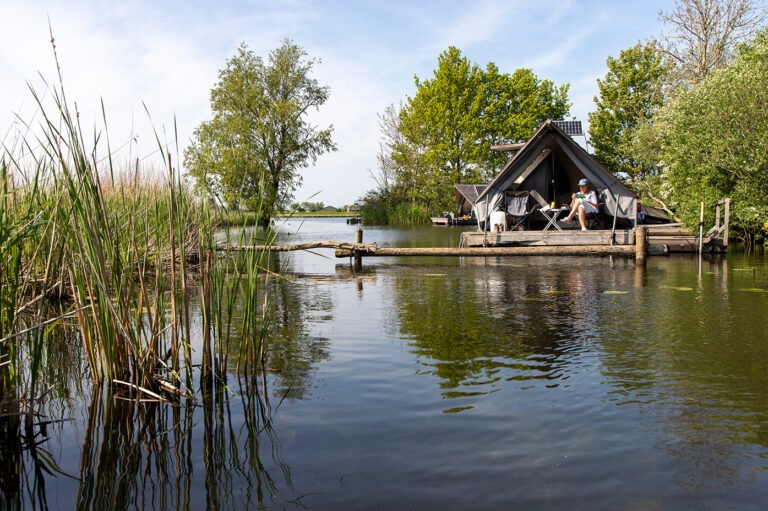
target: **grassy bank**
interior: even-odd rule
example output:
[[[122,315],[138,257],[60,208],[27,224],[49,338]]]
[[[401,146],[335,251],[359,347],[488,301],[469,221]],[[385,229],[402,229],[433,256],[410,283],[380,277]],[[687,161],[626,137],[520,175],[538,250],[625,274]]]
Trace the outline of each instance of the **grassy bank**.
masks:
[[[279,215],[282,217],[305,218],[346,218],[359,217],[361,212],[348,212],[344,211],[330,212],[317,211],[313,212],[304,211],[306,212],[283,212]]]
[[[256,226],[258,222],[258,216],[256,212],[223,211],[216,214],[216,224],[221,227]],[[280,212],[278,218],[358,218],[361,214],[358,212]]]

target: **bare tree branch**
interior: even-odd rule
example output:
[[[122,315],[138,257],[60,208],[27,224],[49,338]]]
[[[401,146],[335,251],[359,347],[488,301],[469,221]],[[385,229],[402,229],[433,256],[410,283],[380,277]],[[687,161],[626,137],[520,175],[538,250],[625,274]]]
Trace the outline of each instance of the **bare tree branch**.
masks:
[[[731,58],[736,44],[745,40],[766,21],[768,14],[763,0],[676,0],[674,10],[667,12],[661,11],[658,16],[670,29],[669,33],[663,33],[661,37],[663,51],[676,65],[678,80],[683,83],[696,84],[712,72],[727,65]]]

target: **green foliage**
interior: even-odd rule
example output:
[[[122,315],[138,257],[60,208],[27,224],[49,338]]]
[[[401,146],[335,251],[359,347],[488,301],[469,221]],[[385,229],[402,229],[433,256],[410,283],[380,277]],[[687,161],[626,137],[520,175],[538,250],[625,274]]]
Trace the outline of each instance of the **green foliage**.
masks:
[[[332,127],[321,130],[309,123],[307,117],[310,110],[319,108],[329,97],[329,87],[320,86],[310,75],[316,60],[306,60],[305,50],[286,39],[279,48],[270,53],[267,64],[243,43],[219,75],[219,80],[210,92],[212,119],[204,122],[195,130],[193,142],[184,152],[185,165],[190,175],[196,178],[198,186],[233,209],[246,208],[255,211],[259,206],[263,224],[267,223],[279,207],[287,204],[301,181],[300,170],[314,164],[320,155],[336,148],[331,138]]]
[[[325,204],[321,201],[322,202],[316,202],[304,201],[304,202],[292,204],[291,209],[292,211],[307,212],[311,212],[318,211],[324,208]]]
[[[664,88],[670,69],[666,63],[655,41],[647,44],[638,44],[621,52],[618,58],[608,57],[607,64],[609,70],[603,80],[598,80],[599,96],[594,98],[598,109],[588,115],[590,126],[590,141],[594,149],[596,159],[614,174],[625,174],[632,179],[640,179],[658,173],[658,161],[644,149],[653,146],[648,139],[649,135],[644,129],[664,102]],[[637,144],[633,139],[637,136],[643,143]]]
[[[395,165],[394,196],[436,210],[453,209],[453,184],[485,182],[495,175],[506,162],[506,157],[490,151],[492,145],[526,140],[548,118],[560,119],[567,115],[570,107],[567,98],[568,84],[557,88],[551,81],[538,79],[530,69],[520,69],[511,75],[501,73],[492,62],[484,70],[464,56],[457,48],[451,47],[440,55],[432,78],[422,81],[416,78],[416,95],[408,99],[400,113],[398,130],[401,137],[392,147],[392,159]]]
[[[662,140],[663,158],[666,165],[664,176],[672,190],[677,211],[686,224],[695,225],[698,221],[700,200],[710,204],[719,199],[728,196],[733,199],[732,219],[734,228],[741,228],[748,237],[761,231],[768,213],[768,29],[764,29],[749,43],[741,46],[733,63],[724,69],[714,72],[696,86],[684,91],[665,109],[659,131]]]
[[[396,198],[388,194],[383,194],[375,192],[370,192],[364,199],[363,205],[360,212],[360,217],[365,225],[417,225],[429,223],[431,216],[430,211],[425,205]]]

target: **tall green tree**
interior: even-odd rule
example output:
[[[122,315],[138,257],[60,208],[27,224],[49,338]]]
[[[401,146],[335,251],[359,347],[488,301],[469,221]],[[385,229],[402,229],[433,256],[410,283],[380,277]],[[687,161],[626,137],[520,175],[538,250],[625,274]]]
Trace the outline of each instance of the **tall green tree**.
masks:
[[[549,80],[539,80],[530,69],[521,69],[510,75],[501,73],[492,62],[484,70],[461,54],[459,49],[451,46],[438,57],[437,68],[430,79],[422,80],[415,78],[416,94],[408,98],[400,113],[399,128],[402,139],[393,148],[392,158],[396,165],[396,180],[409,200],[420,202],[436,210],[453,208],[453,184],[486,181],[496,174],[506,160],[493,152],[489,149],[494,144],[525,140],[548,118],[560,119],[567,115],[570,107],[567,97],[568,85],[557,87]]]
[[[701,200],[709,205],[726,196],[733,199],[732,219],[734,227],[741,228],[748,239],[761,231],[768,215],[768,29],[763,29],[752,41],[740,47],[734,61],[727,67],[711,74],[697,85],[683,92],[661,112],[658,128],[662,145],[665,168],[664,174],[679,215],[689,225],[697,225]]]
[[[621,52],[618,58],[608,57],[607,64],[609,70],[604,79],[598,79],[599,97],[593,98],[598,109],[588,114],[590,139],[597,160],[616,175],[626,174],[632,180],[642,180],[645,176],[658,172],[658,167],[645,156],[638,153],[632,141],[640,128],[650,121],[665,101],[665,88],[670,70],[656,42],[652,42],[645,44],[638,44]]]
[[[266,63],[243,43],[235,56],[228,60],[210,94],[212,118],[202,123],[195,131],[191,145],[184,152],[184,161],[189,174],[196,178],[196,184],[207,192],[220,198],[231,208],[243,207],[260,212],[262,222],[267,222],[279,207],[287,204],[301,181],[300,170],[314,164],[321,154],[336,149],[331,137],[333,128],[320,129],[309,123],[309,113],[324,104],[329,96],[329,88],[318,84],[311,76],[312,67],[319,61],[309,58],[302,48],[285,39],[280,47],[270,53]]]

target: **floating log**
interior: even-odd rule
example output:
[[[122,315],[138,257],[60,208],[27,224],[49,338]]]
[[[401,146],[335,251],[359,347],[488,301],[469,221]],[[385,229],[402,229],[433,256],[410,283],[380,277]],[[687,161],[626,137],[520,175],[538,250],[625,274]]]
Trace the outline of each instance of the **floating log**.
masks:
[[[457,248],[449,247],[377,247],[373,249],[368,248],[359,252],[353,249],[345,248],[337,248],[335,254],[337,258],[350,257],[418,256],[432,257],[445,256],[463,257],[553,255],[618,255],[633,256],[636,248],[632,245],[582,245],[580,246],[501,246],[479,247],[461,247]]]
[[[351,243],[328,241],[314,241],[305,243],[293,245],[228,246],[219,248],[226,251],[241,251],[252,250],[281,252],[316,249],[321,248],[334,248],[336,258],[372,256],[378,257],[395,256],[487,256],[532,255],[634,255],[635,249],[634,245],[613,245],[547,246],[543,245],[531,246],[500,246],[478,247],[380,247],[375,243]]]

